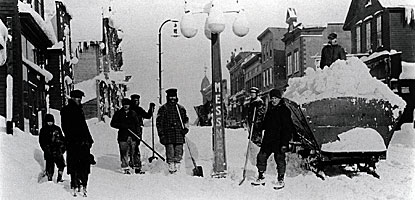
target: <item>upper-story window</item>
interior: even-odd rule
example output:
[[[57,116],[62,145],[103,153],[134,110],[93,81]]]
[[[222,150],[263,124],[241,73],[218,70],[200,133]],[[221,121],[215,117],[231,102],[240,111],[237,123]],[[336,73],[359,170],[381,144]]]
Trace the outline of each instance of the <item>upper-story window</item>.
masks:
[[[269,57],[272,58],[273,57],[272,54],[273,49],[272,40],[271,40],[269,44],[270,44],[269,53]]]
[[[361,52],[361,29],[360,25],[357,25],[356,28],[356,52],[359,53]]]
[[[300,67],[299,56],[299,51],[297,50],[295,50],[294,55],[294,64],[293,62],[294,66],[293,69],[294,73],[299,72]]]
[[[287,76],[290,76],[292,73],[292,67],[293,69],[292,64],[292,57],[291,52],[289,55],[288,53],[287,60]]]
[[[376,33],[377,43],[377,47],[381,46],[382,44],[382,16],[380,15],[379,14],[376,18]]]
[[[372,22],[368,21],[366,23],[366,51],[370,51],[371,49],[371,23]]]

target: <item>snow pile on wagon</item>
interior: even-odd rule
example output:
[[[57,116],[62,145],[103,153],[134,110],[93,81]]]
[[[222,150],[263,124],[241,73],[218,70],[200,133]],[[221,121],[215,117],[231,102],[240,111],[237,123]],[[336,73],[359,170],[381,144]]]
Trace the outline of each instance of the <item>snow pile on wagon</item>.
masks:
[[[315,70],[312,68],[306,68],[304,77],[297,77],[289,79],[287,91],[285,92],[284,97],[294,101],[301,105],[302,104],[327,98],[348,97],[356,97],[369,99],[380,99],[391,102],[392,106],[397,106],[402,111],[406,105],[406,102],[392,91],[388,86],[375,78],[369,73],[369,68],[359,59],[355,57],[351,57],[346,61],[342,60],[338,60],[329,67],[324,68],[323,70],[319,68]]]

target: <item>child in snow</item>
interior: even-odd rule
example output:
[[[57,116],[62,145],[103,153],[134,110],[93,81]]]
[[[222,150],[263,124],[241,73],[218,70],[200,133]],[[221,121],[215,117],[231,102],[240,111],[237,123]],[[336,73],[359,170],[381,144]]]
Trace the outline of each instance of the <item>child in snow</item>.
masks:
[[[62,177],[63,171],[65,167],[65,162],[63,154],[64,154],[66,150],[65,143],[65,138],[61,130],[58,126],[54,124],[54,117],[50,114],[45,114],[45,125],[41,128],[39,136],[39,140],[40,146],[44,153],[44,158],[46,161],[46,174],[48,178],[48,181],[52,181],[52,176],[53,178],[55,163],[58,170],[57,182],[62,182]]]

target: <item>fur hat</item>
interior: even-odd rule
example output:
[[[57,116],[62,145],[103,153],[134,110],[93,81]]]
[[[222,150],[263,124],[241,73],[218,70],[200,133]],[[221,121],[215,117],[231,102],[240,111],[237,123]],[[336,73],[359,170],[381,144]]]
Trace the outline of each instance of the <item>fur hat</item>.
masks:
[[[136,94],[133,94],[130,96],[131,100],[136,99],[140,99],[140,95]]]
[[[85,96],[83,91],[79,90],[74,90],[70,92],[70,97],[77,98],[81,98]]]
[[[44,121],[47,122],[53,122],[54,124],[54,116],[51,114],[46,114],[44,118]]]
[[[280,90],[276,89],[273,89],[271,90],[269,96],[270,94],[270,98],[275,97],[279,98],[280,100],[282,98],[282,94]]]
[[[167,97],[177,97],[177,89],[175,88],[172,88],[168,89],[165,91],[167,95]]]
[[[123,98],[121,102],[123,106],[124,105],[131,105],[131,100],[127,98]]]

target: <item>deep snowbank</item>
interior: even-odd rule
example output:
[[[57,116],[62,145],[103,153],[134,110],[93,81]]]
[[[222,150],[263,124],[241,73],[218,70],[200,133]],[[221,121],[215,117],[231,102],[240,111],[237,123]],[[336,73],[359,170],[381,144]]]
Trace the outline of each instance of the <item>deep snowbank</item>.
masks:
[[[92,151],[97,160],[97,165],[92,167],[88,189],[89,194],[88,199],[209,199],[296,199],[415,199],[415,193],[415,151],[414,147],[415,141],[413,124],[404,124],[401,131],[395,132],[387,153],[387,159],[379,162],[377,166],[377,171],[381,178],[377,179],[372,176],[362,173],[356,175],[351,178],[339,173],[331,174],[323,181],[310,172],[301,169],[299,165],[303,162],[294,154],[288,154],[287,159],[288,163],[285,189],[278,191],[273,190],[270,183],[275,179],[275,167],[270,164],[266,173],[267,186],[259,188],[252,187],[249,182],[254,179],[256,168],[251,162],[248,163],[247,182],[241,186],[237,186],[241,179],[247,143],[247,132],[242,129],[226,130],[226,154],[228,166],[228,176],[224,179],[210,178],[213,156],[211,138],[211,127],[191,127],[188,137],[192,151],[195,155],[197,164],[203,166],[205,177],[201,178],[192,176],[188,173],[193,167],[186,148],[185,157],[183,164],[183,174],[175,176],[168,175],[165,164],[159,160],[150,164],[146,161],[152,154],[144,145],[140,146],[146,174],[127,176],[120,173],[120,165],[118,147],[116,140],[116,130],[109,127],[108,123],[100,122],[95,119],[90,119],[88,124],[95,140]],[[38,181],[38,176],[44,168],[44,162],[42,153],[38,144],[38,137],[14,128],[14,135],[5,135],[4,118],[0,118],[0,142],[0,199],[73,199],[69,192],[69,175],[64,175],[65,182],[61,183]],[[151,127],[145,127],[143,136],[145,141],[151,142]],[[155,148],[164,156],[164,149],[156,138]]]

